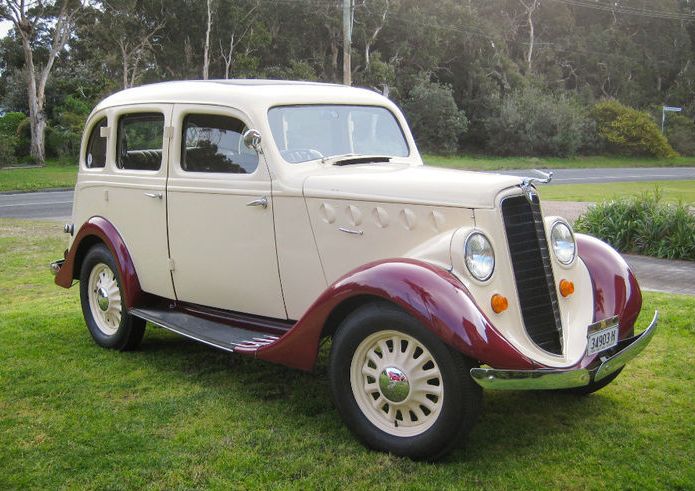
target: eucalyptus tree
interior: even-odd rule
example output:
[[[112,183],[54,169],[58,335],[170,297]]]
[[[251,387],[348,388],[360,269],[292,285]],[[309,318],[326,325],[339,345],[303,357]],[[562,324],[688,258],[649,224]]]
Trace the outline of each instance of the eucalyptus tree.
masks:
[[[83,6],[80,0],[45,1],[41,0],[3,0],[0,4],[0,17],[12,22],[16,33],[20,39],[24,57],[31,135],[30,155],[38,164],[45,164],[45,133],[47,122],[45,107],[46,86],[57,58],[66,46],[73,32],[76,20]],[[36,56],[37,50],[43,50],[45,54],[43,62],[39,62]]]

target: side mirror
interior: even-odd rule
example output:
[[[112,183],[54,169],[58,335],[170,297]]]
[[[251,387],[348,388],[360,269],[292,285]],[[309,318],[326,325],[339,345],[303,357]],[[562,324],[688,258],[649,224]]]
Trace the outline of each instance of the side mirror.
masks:
[[[258,130],[254,129],[247,129],[243,134],[243,141],[246,147],[255,150],[258,154],[262,153],[260,145],[262,140],[261,134]]]

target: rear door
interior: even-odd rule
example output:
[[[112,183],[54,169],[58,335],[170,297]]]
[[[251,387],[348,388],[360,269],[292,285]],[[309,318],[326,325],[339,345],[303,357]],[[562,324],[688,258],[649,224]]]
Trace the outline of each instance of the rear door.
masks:
[[[166,197],[167,162],[169,145],[169,135],[166,129],[170,124],[172,105],[160,104],[120,108],[113,112],[109,122],[115,126],[107,131],[116,138],[115,152],[113,163],[109,163],[104,170],[103,178],[109,182],[103,188],[98,181],[86,178],[81,181],[81,189],[95,189],[102,196],[94,196],[94,200],[103,203],[100,207],[101,213],[116,227],[126,244],[134,264],[142,290],[166,298],[175,298],[169,268],[166,217],[167,204]],[[88,154],[86,163],[91,164]]]
[[[175,132],[170,148],[170,168],[167,188],[169,244],[173,267],[172,274],[177,300],[229,310],[276,318],[286,318],[276,255],[270,175],[264,160],[242,143],[241,136],[249,121],[244,115],[229,108],[176,104],[173,113]]]

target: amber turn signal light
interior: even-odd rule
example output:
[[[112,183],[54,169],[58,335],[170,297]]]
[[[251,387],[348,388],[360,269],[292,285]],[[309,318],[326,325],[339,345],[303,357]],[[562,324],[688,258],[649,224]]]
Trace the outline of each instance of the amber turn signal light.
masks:
[[[560,292],[563,297],[567,297],[572,294],[574,293],[574,283],[565,279],[560,280],[559,288]]]
[[[508,301],[506,297],[502,295],[498,294],[494,294],[491,299],[491,306],[493,311],[498,314],[508,309]]]

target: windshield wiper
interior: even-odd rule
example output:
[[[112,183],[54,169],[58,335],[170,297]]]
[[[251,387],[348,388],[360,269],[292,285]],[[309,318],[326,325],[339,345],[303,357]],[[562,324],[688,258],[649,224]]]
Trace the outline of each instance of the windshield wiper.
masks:
[[[356,164],[389,162],[393,157],[378,155],[361,155],[349,154],[347,155],[342,155],[328,158],[324,160],[324,162],[328,161],[337,166],[351,165]]]

